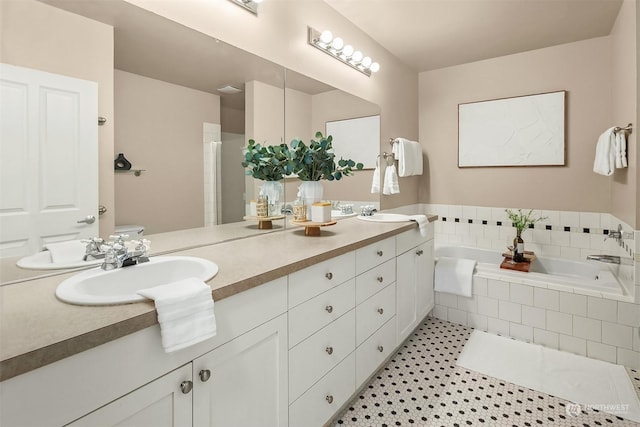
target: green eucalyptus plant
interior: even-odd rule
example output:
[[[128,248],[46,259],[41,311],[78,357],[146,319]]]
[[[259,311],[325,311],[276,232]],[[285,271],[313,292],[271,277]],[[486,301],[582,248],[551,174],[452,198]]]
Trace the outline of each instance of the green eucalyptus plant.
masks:
[[[525,213],[520,209],[517,210],[517,212],[510,209],[505,209],[509,219],[512,221],[513,226],[517,229],[519,234],[530,225],[546,219],[546,217],[541,217],[535,218],[532,209]]]
[[[363,170],[363,164],[354,161],[350,159],[339,159],[336,164],[335,155],[332,145],[332,135],[325,137],[320,131],[315,134],[317,141],[312,139],[307,146],[302,140],[296,138],[291,141],[291,147],[288,154],[289,158],[286,167],[286,171],[297,175],[300,180],[305,181],[318,181],[322,179],[330,181],[339,180],[344,176],[352,175],[354,170]]]
[[[278,181],[282,180],[284,176],[291,174],[287,170],[287,165],[289,157],[289,147],[285,144],[267,146],[256,143],[254,139],[249,139],[247,147],[244,152],[244,160],[241,165],[246,168],[246,174],[260,180],[269,181]]]

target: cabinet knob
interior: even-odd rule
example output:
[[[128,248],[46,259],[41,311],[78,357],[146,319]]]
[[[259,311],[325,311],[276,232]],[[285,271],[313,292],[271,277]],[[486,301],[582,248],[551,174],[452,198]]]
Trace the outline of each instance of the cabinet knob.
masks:
[[[334,399],[332,395],[327,395],[325,398],[326,401],[330,404],[332,404]]]
[[[383,254],[384,254],[382,250],[379,250],[375,253],[379,256],[383,256]]]
[[[328,347],[327,346],[325,350],[330,356],[333,352],[333,347],[329,346]]]
[[[379,352],[383,352],[384,351],[384,347],[381,345],[380,344],[377,348],[377,349]]]
[[[381,307],[377,309],[377,312],[382,315],[384,312],[383,308]]]
[[[330,272],[329,272],[325,274],[325,276],[328,280],[332,280],[333,276],[334,275]]]
[[[416,251],[416,255],[420,256],[423,255],[424,251],[421,249],[420,249]]]
[[[381,276],[378,276],[377,279],[378,282],[382,283],[384,280],[385,279]]]
[[[204,370],[200,370],[199,375],[201,381],[204,382],[208,381],[210,379],[211,375],[211,371],[207,369],[202,369]]]
[[[185,380],[187,381],[183,381],[180,385],[181,390],[183,394],[187,394],[190,393],[193,387],[193,382],[189,380]]]
[[[328,313],[332,313],[333,309],[334,308],[330,305],[327,305],[325,309]]]

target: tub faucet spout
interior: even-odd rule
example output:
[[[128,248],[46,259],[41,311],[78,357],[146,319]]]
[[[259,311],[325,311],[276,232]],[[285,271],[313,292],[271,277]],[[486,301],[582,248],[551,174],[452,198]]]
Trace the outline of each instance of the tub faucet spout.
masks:
[[[588,255],[586,260],[593,260],[614,264],[620,264],[621,260],[619,256],[609,255]]]

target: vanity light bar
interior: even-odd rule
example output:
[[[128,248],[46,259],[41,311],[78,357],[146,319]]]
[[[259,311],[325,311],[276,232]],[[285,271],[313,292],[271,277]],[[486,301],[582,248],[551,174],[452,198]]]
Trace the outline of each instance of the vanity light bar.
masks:
[[[322,33],[308,26],[308,43],[313,46],[355,69],[370,77],[372,72],[376,72],[380,69],[380,65],[369,57],[364,55],[361,51],[356,50],[350,45],[345,45],[343,39],[339,37],[334,37],[330,31],[325,30]]]
[[[258,4],[262,2],[264,0],[228,0],[235,4],[242,7],[256,15],[258,14]]]

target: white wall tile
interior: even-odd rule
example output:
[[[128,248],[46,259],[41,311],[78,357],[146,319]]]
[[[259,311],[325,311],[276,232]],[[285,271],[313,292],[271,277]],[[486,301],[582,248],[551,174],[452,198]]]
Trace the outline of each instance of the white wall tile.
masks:
[[[509,322],[504,320],[489,317],[488,320],[487,331],[493,333],[499,334],[505,336],[509,336],[510,330],[509,326]]]
[[[510,323],[510,331],[509,335],[514,338],[524,341],[529,342],[533,342],[533,328],[530,326],[523,325],[516,323]]]
[[[587,341],[584,339],[562,334],[559,334],[559,350],[566,351],[572,353],[581,355],[586,356],[587,352]]]
[[[521,304],[529,305],[533,305],[533,288],[532,286],[516,284],[517,283],[510,283],[510,301]]]
[[[560,225],[563,226],[578,226],[579,224],[580,217],[578,212],[568,211],[561,211],[560,214]]]
[[[552,245],[541,245],[541,254],[542,256],[551,257],[560,257],[561,252],[561,248],[560,246]]]
[[[507,221],[508,219],[507,214],[504,208],[491,208],[491,220],[494,221]]]
[[[448,321],[462,325],[467,326],[467,313],[464,311],[452,308],[448,308]]]
[[[445,320],[447,320],[447,307],[439,305],[435,305],[433,310],[432,311],[432,316],[438,319]]]
[[[499,303],[499,319],[510,321],[510,322],[521,323],[522,315],[521,304],[514,303],[506,301],[500,300]]]
[[[492,279],[488,279],[488,295],[490,298],[494,298],[507,301],[509,300],[509,282],[498,280]]]
[[[498,300],[496,299],[481,296],[477,296],[478,314],[486,315],[487,316],[497,318],[498,316]]]
[[[549,348],[558,349],[559,343],[559,337],[557,333],[541,329],[534,328],[534,343],[542,345]]]
[[[602,324],[602,343],[608,344],[629,349],[632,349],[633,338],[632,334],[633,330],[630,326],[620,325],[620,324],[603,321]]]
[[[604,236],[601,234],[590,234],[590,248],[593,250],[599,251],[604,250]]]
[[[476,210],[476,218],[479,220],[487,220],[487,221],[491,220],[491,208],[485,207],[477,207]]]
[[[449,219],[449,217],[456,218],[461,218],[463,213],[462,206],[456,205],[449,205],[448,210],[448,214],[447,218]]]
[[[580,228],[601,228],[601,217],[600,213],[580,212],[579,217],[579,224]]]
[[[451,293],[440,292],[436,292],[436,294],[439,294],[439,304],[448,307],[453,308],[457,308],[458,306],[458,302],[457,295],[449,294]]]
[[[547,245],[551,244],[551,231],[543,229],[532,229],[534,230],[530,230],[532,242],[535,243],[543,245]]]
[[[577,260],[581,260],[581,256],[582,257],[580,248],[569,247],[567,246],[562,246],[561,249],[561,257],[566,259]]]
[[[582,248],[589,249],[591,244],[590,234],[579,232],[570,232],[570,246],[574,248]]]
[[[477,329],[485,331],[487,330],[488,322],[488,316],[472,313],[468,313],[467,319],[468,323],[468,326]]]
[[[485,296],[489,295],[488,294],[488,279],[474,276],[472,286],[473,286],[472,293],[476,295]]]
[[[554,290],[550,290],[536,287],[534,290],[534,306],[541,308],[558,311],[559,309],[559,292]]]
[[[552,230],[550,234],[550,244],[553,245],[562,247],[563,246],[570,246],[570,233],[559,230]]]
[[[484,231],[484,238],[486,239],[497,240],[501,239],[500,234],[500,229],[501,227],[493,225],[486,225]],[[505,247],[507,242],[505,240]]]
[[[598,320],[579,316],[573,316],[573,336],[593,341],[601,341],[602,334],[602,330],[601,326],[602,322]]]
[[[617,348],[617,363],[631,368],[636,370],[640,370],[640,352],[626,349],[622,348]]]
[[[601,298],[593,297],[589,296],[587,302],[587,316],[591,318],[613,322],[617,322],[617,302],[612,300],[608,300]]]
[[[462,209],[462,218],[469,219],[474,219],[478,218],[477,213],[477,208],[473,206],[463,206]]]
[[[527,306],[522,306],[522,324],[535,327],[541,329],[546,329],[546,317],[545,310],[540,308],[533,307]]]
[[[605,361],[612,363],[616,363],[617,359],[617,354],[616,347],[609,345],[596,342],[592,341],[587,341],[587,356],[593,358]]]
[[[547,328],[548,330],[568,335],[572,335],[573,330],[572,322],[573,323],[572,315],[565,313],[547,310],[546,315],[547,315],[546,322]]]
[[[617,322],[628,326],[639,327],[640,325],[640,305],[632,303],[622,302],[618,302],[618,313]]]
[[[463,296],[458,296],[458,309],[468,312],[473,313],[477,313],[477,298],[474,294],[471,298]]]
[[[560,225],[560,212],[556,211],[542,210],[541,213],[544,218],[545,216],[545,218],[542,222],[543,224],[554,225]]]
[[[560,292],[559,297],[559,308],[561,312],[587,317],[587,297],[583,295],[576,294],[564,292]]]
[[[460,222],[458,223],[454,223],[455,225],[455,233],[458,235],[468,235],[469,233],[469,224],[466,222]]]
[[[636,351],[640,351],[640,328],[633,328],[633,350]]]

